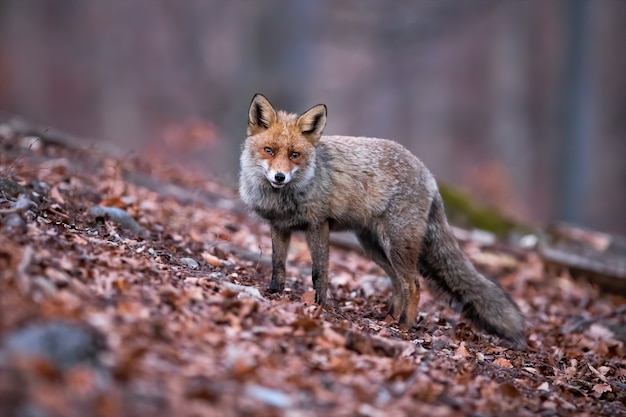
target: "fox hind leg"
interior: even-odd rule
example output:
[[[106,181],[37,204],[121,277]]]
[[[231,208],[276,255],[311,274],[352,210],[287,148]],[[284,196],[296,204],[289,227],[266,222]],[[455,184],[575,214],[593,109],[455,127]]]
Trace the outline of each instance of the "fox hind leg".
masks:
[[[389,308],[388,315],[397,320],[400,316],[401,312],[405,310],[406,298],[406,292],[395,270],[392,266],[377,238],[374,234],[368,231],[361,231],[357,233],[357,237],[367,256],[372,260],[387,274],[391,281],[392,287],[392,297]]]
[[[411,239],[404,239],[400,236],[396,235],[387,242],[385,253],[391,268],[394,272],[396,277],[395,281],[399,291],[401,291],[401,297],[396,297],[395,293],[393,298],[397,298],[396,302],[401,308],[394,313],[399,313],[398,320],[398,324],[403,328],[410,328],[417,324],[417,318],[419,311],[420,289],[418,264],[419,252],[419,244]]]
[[[385,222],[381,225],[379,234],[383,249],[396,275],[405,295],[399,317],[399,326],[406,328],[416,326],[419,311],[420,289],[418,261],[423,248],[425,234],[428,222],[428,210],[425,210],[423,202],[398,197],[397,201],[390,205],[390,209],[385,216]]]
[[[419,218],[421,212],[412,211],[414,217],[408,222],[391,222],[381,229],[380,238],[382,248],[397,278],[397,286],[403,292],[399,302],[401,305],[398,321],[400,327],[410,328],[416,325],[419,311],[420,289],[418,263],[426,222]],[[401,206],[394,207],[399,211],[397,215],[389,214],[388,219],[400,219],[406,216],[406,210],[402,211]]]
[[[417,260],[413,261],[413,257],[408,254],[404,256],[398,254],[392,253],[391,259],[391,263],[397,274],[405,295],[403,301],[405,301],[398,320],[401,327],[408,328],[412,327],[417,324],[417,317],[419,312],[420,286],[418,276]]]

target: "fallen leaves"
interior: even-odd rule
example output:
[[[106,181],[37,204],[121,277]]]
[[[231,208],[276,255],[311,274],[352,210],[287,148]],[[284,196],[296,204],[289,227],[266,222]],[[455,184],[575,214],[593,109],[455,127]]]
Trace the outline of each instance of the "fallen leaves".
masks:
[[[385,320],[391,288],[383,272],[356,253],[331,247],[331,288],[328,307],[315,306],[310,274],[310,258],[305,241],[297,236],[290,250],[285,295],[269,294],[271,242],[267,226],[237,208],[236,197],[225,187],[193,178],[187,173],[131,160],[119,161],[90,152],[79,153],[43,143],[36,150],[37,158],[22,157],[20,165],[12,163],[25,149],[0,141],[0,173],[11,176],[6,193],[0,195],[0,209],[13,211],[0,216],[0,415],[11,415],[26,406],[54,415],[132,416],[137,415],[358,415],[373,416],[425,414],[435,416],[484,415],[618,415],[626,413],[626,325],[623,314],[617,314],[625,303],[624,298],[605,296],[587,284],[573,281],[568,276],[547,277],[541,259],[533,253],[511,255],[472,244],[471,255],[490,276],[497,276],[527,317],[528,350],[513,350],[471,328],[425,290],[422,295],[419,328],[401,331],[389,317]],[[170,194],[151,191],[126,179],[146,172],[161,181],[176,180],[178,195],[186,186],[212,194],[215,204],[181,203]],[[135,234],[123,226],[130,217],[143,232]],[[21,194],[33,201],[38,193],[36,205],[17,203]],[[18,219],[23,225],[9,226]]]

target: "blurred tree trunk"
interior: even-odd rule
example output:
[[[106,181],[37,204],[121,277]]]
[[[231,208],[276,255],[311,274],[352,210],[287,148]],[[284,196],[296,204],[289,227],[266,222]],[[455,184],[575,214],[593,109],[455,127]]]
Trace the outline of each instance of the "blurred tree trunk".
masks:
[[[12,61],[9,64],[11,78],[9,85],[14,103],[15,112],[31,115],[34,118],[45,122],[48,111],[47,76],[45,68],[47,61],[46,56],[47,50],[40,40],[46,37],[46,26],[44,22],[45,13],[43,7],[34,6],[29,2],[19,2],[14,1],[5,3],[2,7],[5,14],[2,20],[7,25],[1,28],[3,38],[11,40],[7,42],[8,52],[5,56]],[[26,21],[30,21],[36,24],[27,26],[22,23]]]
[[[254,65],[245,69],[256,68],[258,73],[251,75],[257,92],[264,92],[277,106],[290,111],[305,111],[298,108],[310,100],[309,87],[313,72],[311,66],[315,64],[311,57],[316,51],[315,33],[318,25],[317,13],[318,3],[305,0],[293,0],[295,1],[266,3],[262,9],[249,42],[247,53]],[[260,81],[270,79],[274,81],[270,84],[259,85]]]
[[[529,26],[528,3],[508,0],[502,4],[501,16],[497,30],[499,36],[495,36],[493,51],[491,104],[491,143],[497,155],[504,164],[520,196],[529,197],[532,171],[530,143],[529,115],[527,109],[529,92],[528,77],[529,58],[528,49]]]
[[[560,160],[559,196],[558,201],[558,219],[577,224],[583,224],[583,208],[586,204],[590,169],[590,161],[592,116],[589,50],[589,9],[587,0],[572,0],[565,3],[567,7],[567,39],[567,49],[563,66],[563,75],[564,83],[562,87],[563,131],[559,154]]]
[[[113,23],[112,29],[95,34],[101,38],[95,43],[96,47],[94,57],[97,62],[96,71],[99,98],[100,130],[102,137],[122,142],[137,144],[142,137],[143,128],[142,117],[138,100],[137,88],[134,84],[133,70],[131,64],[137,40],[134,35],[132,22],[140,10],[131,3],[95,3],[87,3],[94,14],[100,13],[110,18]]]

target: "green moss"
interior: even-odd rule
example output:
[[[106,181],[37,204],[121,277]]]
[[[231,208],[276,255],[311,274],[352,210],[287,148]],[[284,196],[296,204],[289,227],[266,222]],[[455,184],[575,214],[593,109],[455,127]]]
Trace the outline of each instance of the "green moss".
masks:
[[[501,214],[495,209],[489,208],[474,201],[471,196],[451,186],[443,184],[439,184],[439,189],[445,204],[446,213],[450,222],[455,225],[466,228],[474,228],[489,231],[499,236],[505,236],[515,232],[524,232],[530,231],[530,227],[514,221]]]
[[[4,195],[11,198],[17,198],[18,195],[23,194],[28,194],[28,190],[22,186],[13,181],[6,178],[0,177],[0,195]]]

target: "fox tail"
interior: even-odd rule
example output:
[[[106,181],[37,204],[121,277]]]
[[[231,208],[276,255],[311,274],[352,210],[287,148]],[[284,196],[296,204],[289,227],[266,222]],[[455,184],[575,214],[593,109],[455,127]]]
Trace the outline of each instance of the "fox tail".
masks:
[[[447,221],[441,196],[437,193],[431,205],[426,232],[423,244],[423,251],[419,264],[420,272],[435,293],[444,295],[450,298],[450,303],[453,307],[477,326],[490,333],[511,341],[521,346],[526,344],[524,334],[524,319],[518,307],[499,285],[489,280],[478,272],[460,248]]]

